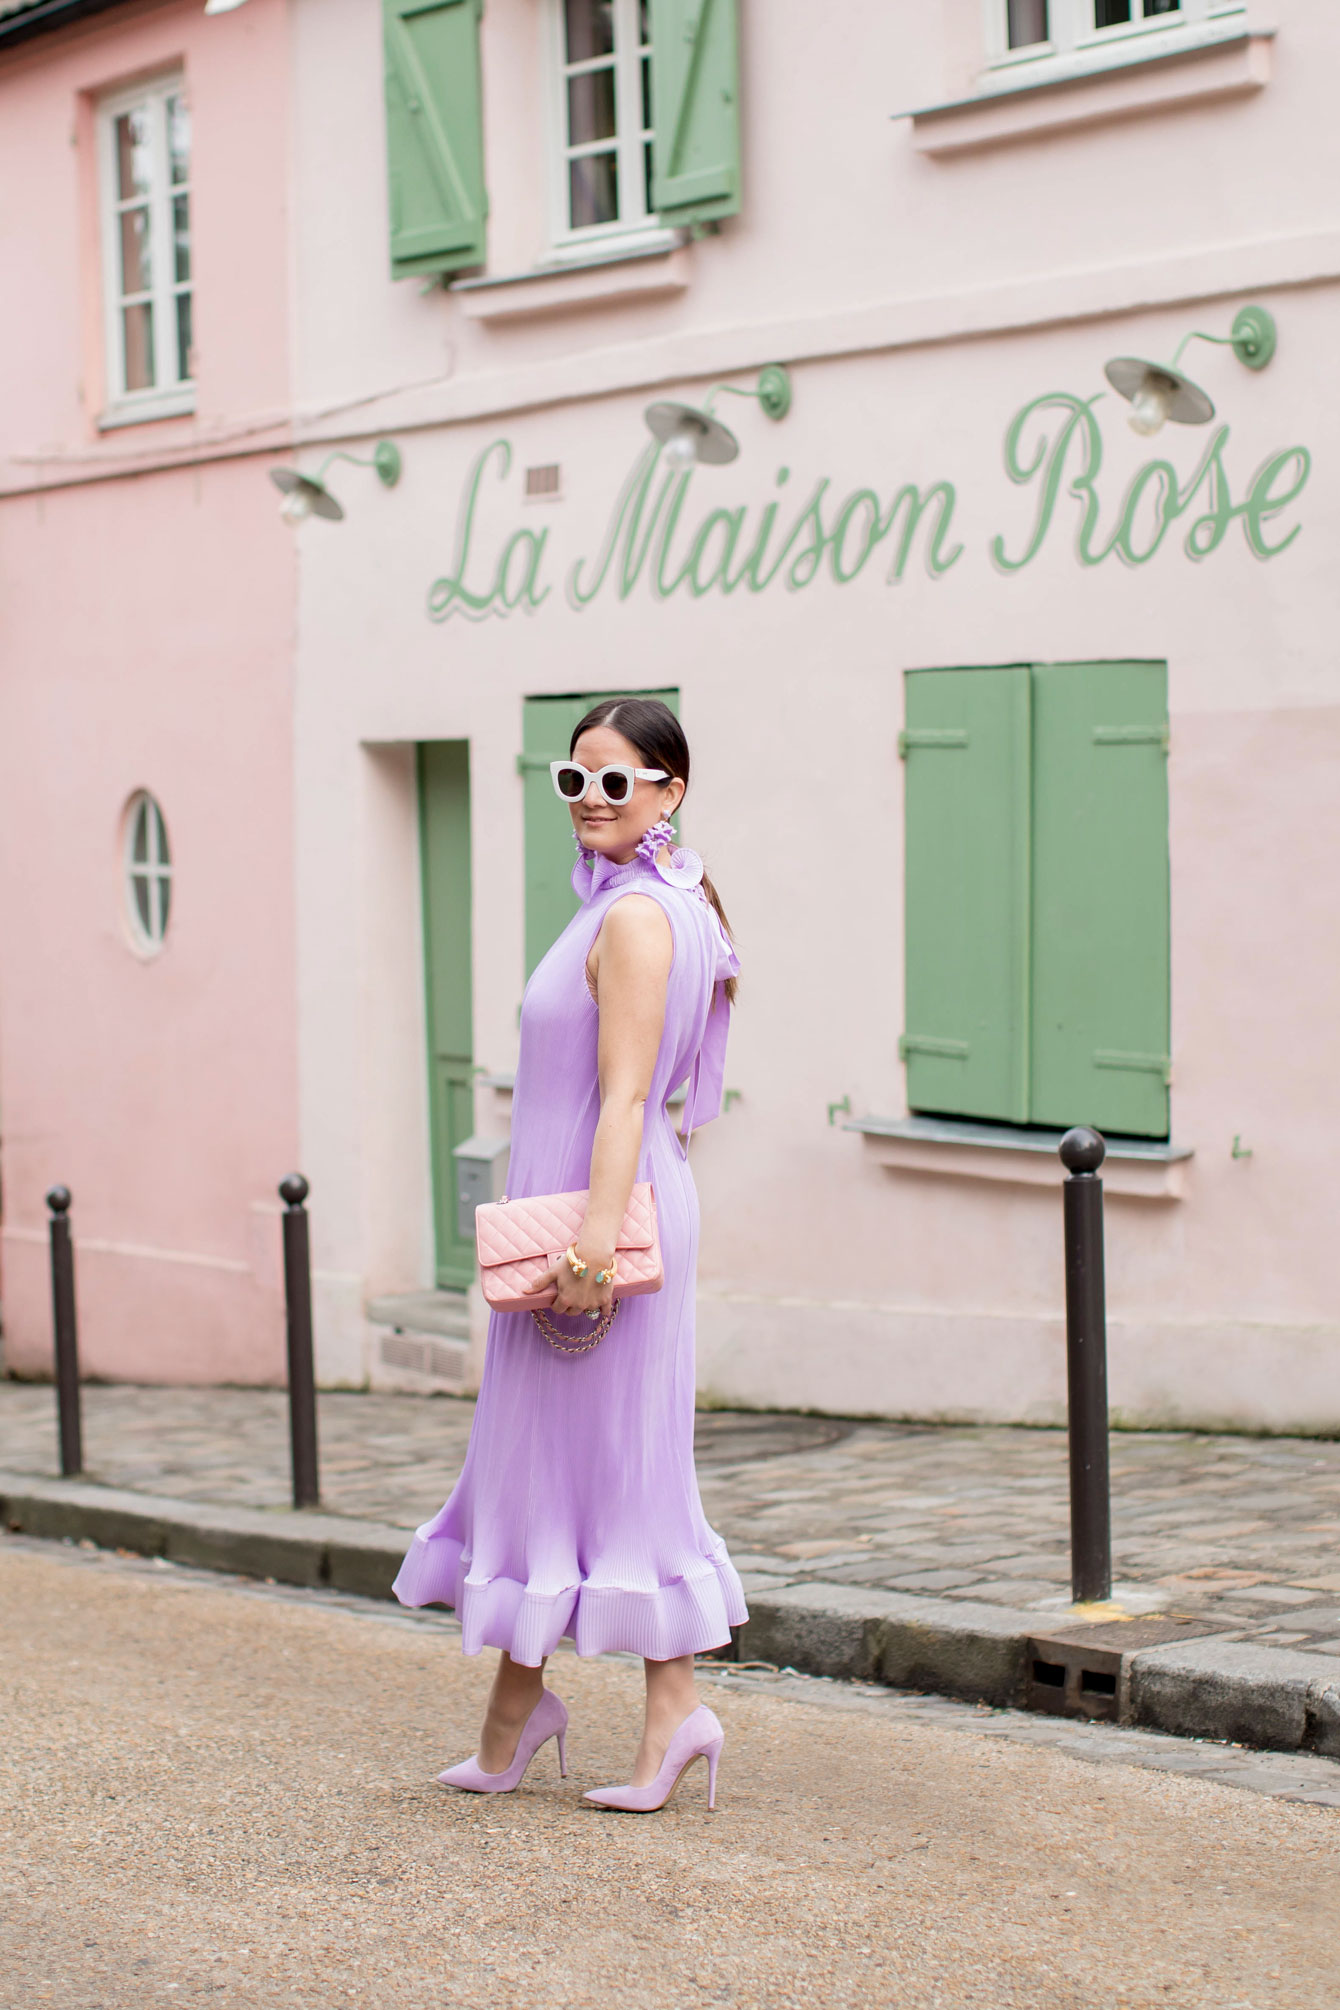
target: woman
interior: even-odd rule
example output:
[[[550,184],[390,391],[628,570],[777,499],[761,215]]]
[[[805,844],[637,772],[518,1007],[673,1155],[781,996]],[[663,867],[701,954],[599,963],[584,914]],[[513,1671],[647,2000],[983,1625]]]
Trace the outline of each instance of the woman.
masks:
[[[596,704],[573,731],[569,763],[554,763],[554,786],[570,808],[579,856],[572,877],[583,906],[531,976],[523,1003],[508,1180],[515,1197],[590,1189],[584,1221],[571,1249],[547,1275],[574,1345],[612,1307],[615,1242],[635,1180],[653,1184],[665,1276],[659,1292],[622,1299],[607,1339],[579,1355],[554,1351],[528,1313],[494,1314],[471,1441],[459,1481],[439,1515],[418,1530],[394,1586],[403,1604],[449,1603],[460,1615],[465,1653],[501,1648],[476,1757],[441,1774],[443,1782],[480,1793],[512,1790],[540,1744],[555,1736],[562,1770],[567,1711],[542,1681],[546,1657],[568,1636],[580,1654],[625,1650],[644,1656],[647,1711],[630,1783],[586,1794],[596,1804],[648,1812],[666,1802],[683,1768],[700,1755],[709,1758],[709,1806],[724,1732],[694,1691],[694,1654],[723,1645],[747,1615],[739,1578],[701,1509],[694,1467],[694,1304],[699,1212],[685,1147],[694,1125],[719,1114],[726,1033],[738,966],[720,905],[696,855],[669,844],[690,774],[688,746],[675,715],[660,701],[621,697]],[[666,1110],[666,1096],[689,1079],[681,1141]]]

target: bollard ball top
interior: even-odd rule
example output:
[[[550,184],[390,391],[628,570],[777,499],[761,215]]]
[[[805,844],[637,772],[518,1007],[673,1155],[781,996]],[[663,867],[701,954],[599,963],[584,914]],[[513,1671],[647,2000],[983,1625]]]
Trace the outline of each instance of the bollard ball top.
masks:
[[[1095,1174],[1106,1156],[1106,1144],[1100,1133],[1090,1127],[1080,1126],[1071,1129],[1063,1136],[1058,1149],[1063,1164],[1070,1173]]]
[[[292,1173],[284,1178],[279,1184],[278,1191],[282,1199],[291,1207],[300,1206],[307,1198],[309,1191],[309,1184],[300,1173]]]
[[[55,1185],[46,1193],[46,1203],[53,1214],[64,1215],[71,1207],[72,1197],[70,1190],[65,1185]]]

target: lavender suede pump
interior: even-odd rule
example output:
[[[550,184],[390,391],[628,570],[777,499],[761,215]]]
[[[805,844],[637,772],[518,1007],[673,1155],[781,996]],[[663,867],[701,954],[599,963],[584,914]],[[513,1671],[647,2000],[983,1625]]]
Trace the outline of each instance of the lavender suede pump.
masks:
[[[625,1785],[589,1791],[583,1798],[601,1807],[630,1812],[650,1812],[661,1808],[669,1800],[683,1773],[695,1759],[705,1756],[708,1763],[708,1809],[714,1811],[717,1766],[725,1737],[724,1729],[712,1711],[704,1705],[699,1705],[673,1734],[660,1769],[652,1782],[643,1788]]]
[[[557,1739],[560,1777],[566,1777],[565,1740],[569,1713],[554,1691],[546,1689],[522,1729],[512,1763],[504,1772],[488,1773],[478,1765],[478,1755],[444,1771],[437,1776],[440,1783],[476,1793],[501,1793],[513,1791],[519,1786],[531,1759],[550,1736]]]

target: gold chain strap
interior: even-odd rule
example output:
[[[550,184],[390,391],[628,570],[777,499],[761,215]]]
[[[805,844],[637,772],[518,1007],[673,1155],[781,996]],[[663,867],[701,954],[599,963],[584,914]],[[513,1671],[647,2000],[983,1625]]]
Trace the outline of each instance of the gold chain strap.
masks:
[[[575,1344],[570,1336],[565,1335],[556,1328],[543,1309],[532,1310],[531,1317],[551,1347],[562,1354],[579,1355],[594,1349],[608,1334],[619,1308],[619,1301],[615,1300],[588,1337]]]

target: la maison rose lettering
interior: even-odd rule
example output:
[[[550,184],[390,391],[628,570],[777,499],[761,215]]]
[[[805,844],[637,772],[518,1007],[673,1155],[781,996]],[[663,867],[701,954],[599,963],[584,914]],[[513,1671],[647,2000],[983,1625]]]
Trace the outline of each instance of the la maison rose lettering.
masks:
[[[486,541],[478,523],[484,486],[506,483],[512,467],[512,445],[500,437],[483,448],[467,474],[458,500],[452,566],[429,588],[428,616],[439,623],[456,614],[473,620],[539,610],[559,585],[568,606],[578,613],[603,594],[625,600],[640,592],[654,599],[804,590],[821,577],[845,588],[865,573],[894,585],[914,562],[938,580],[972,557],[954,530],[958,491],[950,479],[886,483],[835,495],[828,476],[806,485],[781,466],[767,501],[702,508],[691,499],[696,471],[666,468],[658,442],[645,444],[613,500],[601,541],[595,550],[564,563],[550,551],[551,529],[519,525],[502,542]],[[1092,398],[1054,391],[1031,400],[1011,420],[1004,438],[1004,473],[1031,503],[1023,524],[989,538],[984,555],[1001,573],[1019,572],[1050,544],[1069,535],[1077,563],[1089,569],[1115,558],[1130,567],[1146,566],[1165,546],[1198,564],[1217,552],[1236,523],[1254,557],[1268,561],[1290,547],[1302,528],[1291,514],[1309,478],[1312,457],[1302,445],[1280,449],[1235,488],[1228,465],[1229,425],[1217,426],[1188,474],[1160,455],[1142,464],[1119,494],[1102,489],[1103,438]]]

